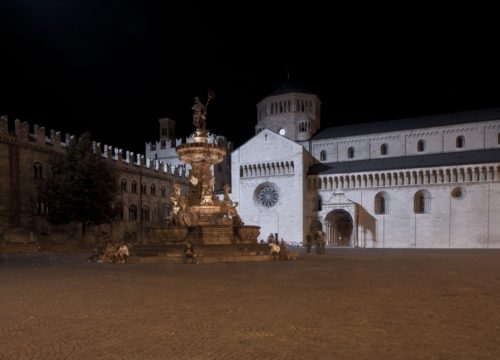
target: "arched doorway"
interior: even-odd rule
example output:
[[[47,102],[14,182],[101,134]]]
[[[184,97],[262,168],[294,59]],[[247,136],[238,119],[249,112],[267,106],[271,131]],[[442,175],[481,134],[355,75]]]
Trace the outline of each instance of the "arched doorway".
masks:
[[[328,228],[327,239],[327,244],[333,246],[352,246],[353,225],[353,221],[351,215],[347,212],[343,210],[337,209],[339,210],[334,210],[329,213],[326,218]]]

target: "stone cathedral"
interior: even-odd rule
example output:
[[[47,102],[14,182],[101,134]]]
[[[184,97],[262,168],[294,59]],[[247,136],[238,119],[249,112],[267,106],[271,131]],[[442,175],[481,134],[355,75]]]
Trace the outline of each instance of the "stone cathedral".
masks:
[[[324,231],[328,246],[375,248],[500,248],[500,108],[327,128],[320,131],[321,113],[321,101],[314,93],[288,81],[257,104],[256,134],[231,154],[232,199],[240,204],[238,208],[243,221],[261,226],[261,239],[272,233],[292,244],[303,244],[306,238],[319,230]]]

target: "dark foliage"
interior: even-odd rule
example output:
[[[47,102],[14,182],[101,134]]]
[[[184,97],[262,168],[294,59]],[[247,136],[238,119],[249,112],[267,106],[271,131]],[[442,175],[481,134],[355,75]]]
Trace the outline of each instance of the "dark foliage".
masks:
[[[71,142],[63,156],[55,156],[51,161],[52,172],[40,187],[40,198],[49,206],[49,222],[53,224],[65,224],[73,221],[80,222],[85,226],[88,222],[97,225],[111,221],[115,217],[114,202],[118,191],[117,172],[113,164],[94,151],[93,144],[88,133],[84,133],[79,139]]]

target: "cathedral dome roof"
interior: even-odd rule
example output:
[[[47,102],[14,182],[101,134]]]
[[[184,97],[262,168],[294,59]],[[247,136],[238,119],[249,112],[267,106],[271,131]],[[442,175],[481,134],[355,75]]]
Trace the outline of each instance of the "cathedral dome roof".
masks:
[[[310,90],[305,88],[293,80],[290,79],[278,87],[272,92],[267,96],[273,96],[286,94],[291,93],[313,94],[315,94]]]

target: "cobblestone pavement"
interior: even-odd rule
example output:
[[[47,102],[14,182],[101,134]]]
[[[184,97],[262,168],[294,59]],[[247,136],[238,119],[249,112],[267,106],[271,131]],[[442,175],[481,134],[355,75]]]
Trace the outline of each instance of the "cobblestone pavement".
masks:
[[[327,255],[304,255],[295,261],[198,265],[154,264],[109,264],[87,263],[84,255],[65,255],[46,253],[30,255],[0,255],[0,359],[290,359],[500,359],[500,250],[381,250],[327,249]]]

